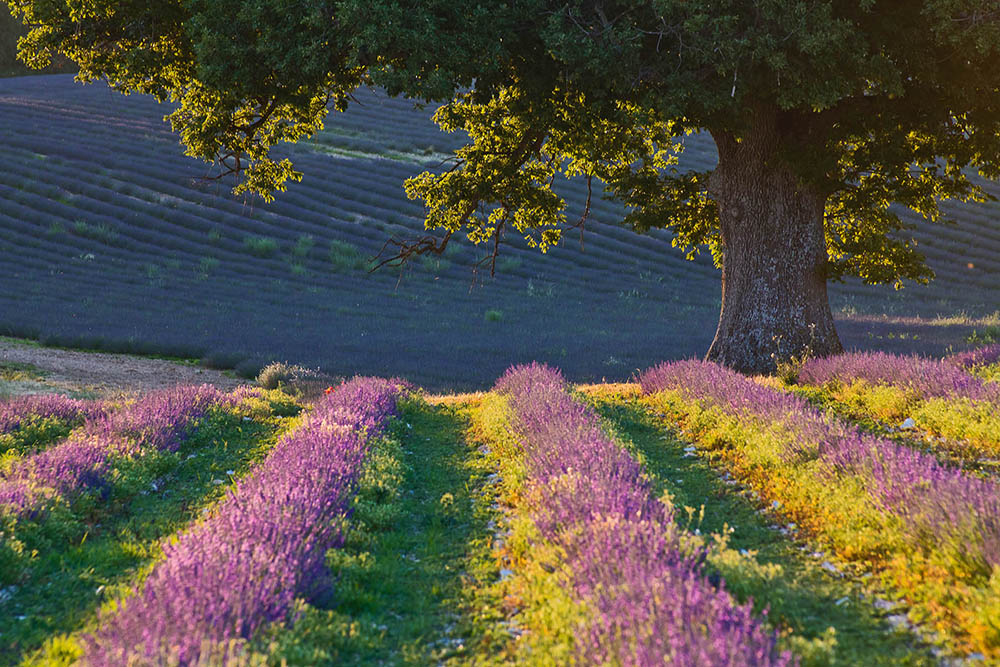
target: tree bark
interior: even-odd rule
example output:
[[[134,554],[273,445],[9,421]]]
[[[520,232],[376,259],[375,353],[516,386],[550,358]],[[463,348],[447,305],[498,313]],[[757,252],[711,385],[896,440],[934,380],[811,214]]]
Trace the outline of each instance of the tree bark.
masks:
[[[826,195],[798,179],[779,157],[782,135],[777,112],[757,111],[750,127],[740,140],[725,132],[713,132],[719,154],[719,163],[710,180],[710,192],[718,207],[723,255],[722,305],[717,332],[706,358],[747,374],[773,373],[778,362],[805,355],[826,356],[844,350],[836,333],[828,299],[826,271],[827,254],[823,223]]]

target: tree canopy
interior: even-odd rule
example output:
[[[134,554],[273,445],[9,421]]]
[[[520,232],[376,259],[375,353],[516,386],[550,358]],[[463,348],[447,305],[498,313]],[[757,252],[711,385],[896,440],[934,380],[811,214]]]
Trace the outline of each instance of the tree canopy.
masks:
[[[28,62],[41,66],[57,51],[79,62],[81,80],[105,79],[120,91],[147,93],[180,103],[171,120],[190,153],[244,174],[239,189],[268,197],[299,175],[288,161],[270,158],[271,146],[316,132],[330,106],[343,110],[358,85],[382,85],[389,93],[445,102],[434,117],[444,130],[465,130],[470,137],[448,172],[426,172],[406,182],[408,196],[426,201],[428,229],[444,232],[408,248],[414,252],[438,251],[457,233],[474,242],[497,242],[512,227],[543,251],[559,240],[561,231],[584,212],[569,212],[552,186],[556,174],[586,177],[601,194],[626,204],[625,223],[640,231],[662,226],[674,231],[676,245],[691,255],[707,246],[726,273],[727,254],[765,218],[820,216],[821,234],[819,263],[806,269],[823,281],[854,276],[872,284],[928,280],[933,275],[891,205],[900,203],[932,221],[941,219],[940,200],[974,200],[986,197],[969,177],[971,169],[990,179],[1000,174],[1000,7],[992,0],[568,0],[409,0],[7,0],[32,29],[21,50]],[[686,134],[709,132],[720,151],[720,167],[710,171],[686,171],[677,164]],[[752,194],[774,182],[787,183],[772,194],[779,207],[767,212]],[[748,169],[770,174],[756,185],[736,183]]]

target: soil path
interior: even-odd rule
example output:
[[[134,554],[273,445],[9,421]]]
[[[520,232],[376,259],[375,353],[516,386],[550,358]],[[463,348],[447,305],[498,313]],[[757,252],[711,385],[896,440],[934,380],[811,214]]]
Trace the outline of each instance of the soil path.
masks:
[[[9,362],[32,364],[45,375],[44,384],[67,390],[89,389],[100,393],[112,393],[124,391],[146,391],[179,385],[210,384],[225,390],[247,383],[225,375],[219,371],[165,360],[125,355],[41,347],[0,338],[0,363]]]

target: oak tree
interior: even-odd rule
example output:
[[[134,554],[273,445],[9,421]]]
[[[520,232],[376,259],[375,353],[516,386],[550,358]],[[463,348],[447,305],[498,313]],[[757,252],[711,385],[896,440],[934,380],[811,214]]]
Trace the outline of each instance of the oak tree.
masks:
[[[104,79],[123,92],[147,93],[179,103],[170,117],[190,153],[243,173],[240,189],[268,196],[299,175],[288,161],[271,158],[271,146],[315,132],[329,108],[345,109],[358,85],[381,85],[391,94],[445,102],[434,116],[444,130],[466,130],[470,139],[447,172],[426,172],[405,183],[408,195],[426,201],[426,227],[439,233],[400,247],[400,256],[441,251],[454,235],[497,245],[506,230],[515,230],[544,252],[577,217],[551,187],[556,174],[585,178],[601,194],[625,204],[624,223],[641,232],[656,227],[672,229],[677,247],[691,255],[707,247],[722,269],[722,311],[708,357],[745,372],[771,371],[778,354],[833,353],[841,350],[827,298],[827,282],[854,275],[869,283],[925,282],[933,276],[892,205],[904,206],[933,221],[941,220],[940,201],[985,199],[970,173],[996,178],[1000,167],[1000,4],[991,0],[7,0],[32,31],[22,44],[22,57],[38,66],[59,52],[78,62],[82,80]],[[677,163],[686,134],[708,133],[718,149],[718,165],[707,172],[684,169]]]

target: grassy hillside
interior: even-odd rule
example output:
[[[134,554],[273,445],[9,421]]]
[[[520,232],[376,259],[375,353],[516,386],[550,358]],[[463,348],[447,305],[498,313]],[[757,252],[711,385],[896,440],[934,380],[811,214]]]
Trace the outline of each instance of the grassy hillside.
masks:
[[[574,380],[622,379],[657,360],[703,354],[711,340],[719,306],[719,274],[707,257],[685,262],[664,231],[641,237],[620,226],[621,210],[609,202],[597,201],[582,242],[574,233],[545,257],[507,237],[496,280],[471,268],[485,253],[466,244],[404,269],[367,273],[372,259],[388,238],[422,233],[422,205],[406,200],[401,181],[440,161],[462,138],[444,135],[428,120],[431,110],[362,90],[350,112],[330,116],[326,130],[309,142],[286,150],[306,177],[269,205],[232,197],[229,184],[211,179],[213,168],[187,157],[161,118],[168,110],[141,96],[122,97],[101,86],[79,86],[69,76],[8,78],[0,86],[0,334],[27,336],[49,343],[203,357],[250,372],[272,357],[321,367],[332,373],[398,374],[435,389],[482,387],[512,363],[537,359],[558,364]],[[954,208],[957,227],[920,226],[915,233],[940,278],[931,288],[912,287],[898,293],[855,285],[833,287],[833,301],[847,346],[913,348],[913,335],[927,352],[940,352],[969,333],[968,319],[960,316],[952,328],[925,319],[958,314],[987,315],[1000,308],[995,288],[1000,272],[998,205]],[[684,156],[687,166],[710,166],[715,158],[711,143],[694,136]],[[563,183],[571,217],[583,209],[585,186]]]

